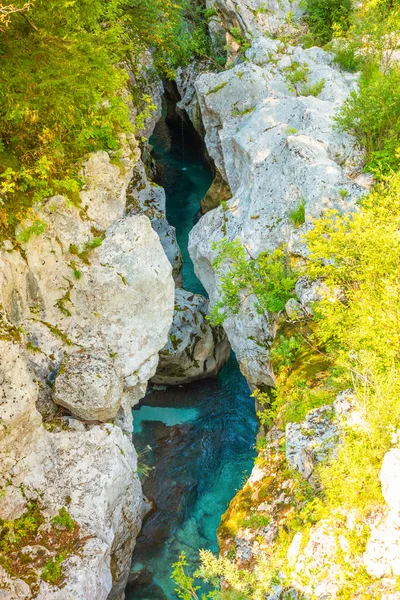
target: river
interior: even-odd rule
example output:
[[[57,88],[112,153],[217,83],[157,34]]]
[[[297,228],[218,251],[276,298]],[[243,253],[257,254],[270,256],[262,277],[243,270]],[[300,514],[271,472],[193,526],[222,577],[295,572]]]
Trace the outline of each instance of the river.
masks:
[[[132,570],[136,574],[126,593],[127,600],[168,600],[177,598],[170,576],[172,564],[184,549],[193,566],[197,565],[199,549],[205,548],[218,552],[216,532],[222,515],[233,497],[251,471],[255,455],[254,447],[257,429],[254,401],[251,397],[246,381],[241,374],[233,355],[216,380],[208,380],[162,390],[150,389],[146,396],[134,410],[134,444],[140,456],[139,461],[151,470],[142,478],[144,493],[153,503],[154,508],[145,522],[134,552]],[[170,128],[162,118],[150,141],[154,148],[154,157],[158,167],[159,183],[166,189],[168,221],[176,228],[178,241],[183,255],[183,285],[188,290],[197,293],[204,293],[203,287],[195,275],[188,251],[188,237],[202,198],[210,185],[212,176],[195,139],[182,128]]]

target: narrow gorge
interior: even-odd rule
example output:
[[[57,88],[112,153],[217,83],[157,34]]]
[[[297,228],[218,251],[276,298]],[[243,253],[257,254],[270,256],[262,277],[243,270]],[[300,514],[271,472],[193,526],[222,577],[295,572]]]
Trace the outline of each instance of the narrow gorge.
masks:
[[[303,600],[400,599],[400,175],[400,5],[390,0],[247,0],[114,0],[0,1],[0,189],[0,600]]]

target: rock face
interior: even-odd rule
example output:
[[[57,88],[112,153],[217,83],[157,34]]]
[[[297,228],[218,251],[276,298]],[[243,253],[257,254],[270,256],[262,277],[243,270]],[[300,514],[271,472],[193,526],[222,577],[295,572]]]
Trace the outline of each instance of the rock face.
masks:
[[[35,405],[38,395],[38,386],[28,365],[28,359],[21,345],[10,341],[0,341],[0,367],[2,430],[0,438],[0,452],[1,462],[0,487],[7,495],[7,515],[2,510],[2,518],[15,519],[26,511],[29,502],[38,501],[46,516],[53,517],[61,507],[67,507],[69,513],[79,524],[83,546],[79,555],[70,554],[64,565],[65,580],[61,589],[43,582],[39,583],[38,599],[81,600],[119,598],[126,580],[126,568],[130,561],[130,553],[141,524],[142,508],[142,494],[137,472],[136,453],[129,439],[119,428],[112,425],[96,426],[73,431],[67,428],[52,432],[45,429]],[[2,592],[8,600],[31,599],[31,591],[23,576],[19,579],[2,574]],[[29,580],[29,560],[27,560],[25,574]]]
[[[221,203],[229,200],[232,196],[230,189],[227,183],[222,179],[222,178],[218,171],[215,176],[211,186],[204,197],[201,202],[201,210],[203,214],[213,209],[218,207]]]
[[[112,361],[106,352],[89,352],[81,351],[64,357],[55,380],[53,398],[55,403],[68,409],[71,414],[84,420],[105,422],[115,418],[120,407],[123,391],[123,381],[117,372]]]
[[[19,573],[0,572],[2,593],[7,600],[30,599],[33,591],[42,600],[122,600],[129,571],[132,552],[143,514],[142,492],[137,473],[137,456],[131,441],[132,421],[131,408],[145,393],[147,382],[155,374],[159,352],[167,341],[174,309],[174,284],[171,265],[147,216],[140,214],[126,214],[126,189],[134,171],[142,173],[141,188],[150,188],[133,139],[121,162],[117,166],[105,152],[93,155],[84,168],[87,178],[81,201],[87,209],[83,212],[61,196],[51,198],[41,207],[36,208],[34,218],[44,222],[45,232],[39,236],[26,236],[18,247],[7,241],[0,250],[0,402],[1,406],[0,463],[0,499],[7,498],[7,503],[0,502],[1,518],[17,519],[36,501],[49,529],[58,510],[65,508],[74,521],[79,551],[71,551],[62,564],[63,578],[59,586],[46,582],[36,568],[37,581],[24,580],[28,567]],[[28,550],[27,566],[34,560],[33,551]],[[28,221],[18,230],[20,234],[30,226]]]
[[[150,219],[153,229],[157,232],[166,255],[172,266],[174,279],[178,281],[182,266],[182,257],[180,249],[177,242],[175,228],[170,225],[166,218],[166,199],[164,189],[153,182],[148,180],[145,171],[144,165],[140,162],[135,166],[134,175],[130,183],[127,196],[127,209],[130,214],[144,214]]]
[[[307,251],[301,237],[311,226],[311,220],[320,216],[325,209],[353,210],[356,202],[366,191],[351,179],[357,174],[359,155],[350,136],[335,129],[333,119],[336,110],[356,85],[357,75],[344,75],[334,67],[332,55],[318,48],[304,49],[297,47],[283,48],[278,41],[258,37],[246,54],[248,60],[223,73],[202,74],[194,83],[206,133],[205,142],[218,171],[231,190],[233,197],[227,204],[209,212],[200,220],[191,233],[189,248],[196,272],[210,296],[212,305],[219,297],[219,278],[211,266],[217,252],[211,246],[225,237],[231,240],[238,238],[251,258],[256,258],[262,251],[270,251],[285,243],[293,256],[306,257]],[[225,320],[224,326],[245,376],[252,385],[272,385],[274,381],[269,367],[269,347],[274,334],[274,323],[255,311],[253,298],[249,297],[241,305],[239,312]],[[292,215],[300,206],[304,206],[304,223],[296,223]],[[291,75],[303,71],[303,83],[291,84]]]
[[[388,507],[387,513],[380,516],[371,528],[371,533],[364,556],[364,563],[369,574],[376,577],[400,577],[400,448],[393,448],[384,457],[380,475],[383,495]]]
[[[305,479],[309,479],[312,474],[315,464],[325,459],[329,458],[332,449],[336,446],[338,438],[338,431],[336,426],[329,418],[332,414],[332,409],[328,406],[324,406],[313,410],[308,413],[305,421],[300,424],[294,423],[289,423],[286,427],[286,457],[288,464],[300,472]]]
[[[211,326],[206,319],[208,311],[208,302],[203,296],[191,293],[177,288],[175,298],[175,306],[174,317],[167,344],[160,353],[160,359],[156,374],[152,379],[152,383],[171,385],[181,384],[204,378],[215,377],[230,356],[230,345],[222,328]]]
[[[289,0],[250,0],[246,3],[240,2],[240,0],[216,0],[214,3],[208,0],[206,5],[210,8],[213,7],[216,11],[220,19],[220,26],[227,31],[237,27],[241,30],[242,34],[251,38],[265,33],[274,34],[278,33],[282,27],[287,26],[288,22],[287,17],[288,13],[292,14],[292,18],[297,18],[304,12],[299,6],[299,2],[293,2]],[[215,31],[215,23],[212,30]]]

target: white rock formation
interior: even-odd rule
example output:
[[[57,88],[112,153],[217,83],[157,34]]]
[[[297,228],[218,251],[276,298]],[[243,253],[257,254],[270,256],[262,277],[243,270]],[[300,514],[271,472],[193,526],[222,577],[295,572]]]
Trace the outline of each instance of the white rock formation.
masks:
[[[400,577],[400,448],[392,448],[384,457],[380,475],[383,496],[388,506],[387,514],[383,514],[377,523],[372,523],[371,534],[364,556],[364,563],[369,574],[378,577]]]
[[[20,517],[30,500],[38,500],[46,516],[53,517],[61,507],[68,506],[68,512],[80,524],[82,537],[90,536],[82,549],[81,555],[72,555],[65,563],[65,581],[61,589],[41,582],[38,598],[44,599],[83,600],[120,598],[126,579],[135,538],[140,528],[142,512],[142,494],[137,472],[136,453],[130,440],[118,427],[111,425],[96,426],[78,431],[62,430],[52,433],[44,428],[41,417],[35,406],[39,388],[28,365],[28,361],[22,346],[12,341],[0,341],[1,428],[0,443],[1,472],[0,477],[0,489],[6,491],[7,497],[7,518],[11,520]],[[20,588],[30,593],[25,598],[32,598],[28,586],[11,578],[2,575],[2,595],[9,600],[22,600]]]
[[[150,220],[153,228],[157,233],[159,237],[165,253],[172,266],[174,279],[178,281],[182,267],[182,257],[180,249],[177,242],[175,228],[169,224],[166,218],[166,198],[164,189],[147,178],[144,166],[141,162],[138,162],[135,168],[133,177],[129,185],[127,197],[128,202],[127,207],[129,214],[145,214]]]
[[[332,407],[328,406],[314,409],[307,414],[305,421],[298,423],[289,423],[286,427],[286,457],[288,464],[300,472],[305,479],[309,479],[313,471],[316,464],[329,457],[338,440],[338,430],[336,426],[332,421]]]
[[[71,414],[84,420],[105,422],[115,418],[120,407],[123,393],[123,380],[116,370],[112,360],[107,352],[91,352],[79,351],[64,357],[55,380],[53,398],[55,403],[68,409]]]
[[[208,301],[203,296],[186,291],[182,289],[176,289],[174,318],[167,344],[160,353],[160,358],[156,374],[151,381],[157,384],[175,385],[205,378],[215,377],[228,359],[230,354],[230,345],[222,328],[212,326],[206,319],[208,312]]]
[[[79,525],[82,537],[89,536],[79,554],[73,553],[63,564],[64,577],[60,589],[41,580],[37,597],[43,600],[122,600],[135,539],[140,527],[143,510],[141,488],[137,475],[137,460],[130,434],[132,427],[131,408],[145,393],[147,382],[155,373],[159,351],[166,343],[174,309],[174,285],[171,266],[147,217],[140,214],[125,216],[126,185],[138,158],[135,143],[121,170],[105,153],[94,154],[84,168],[88,178],[81,198],[87,210],[81,211],[61,196],[51,198],[35,213],[47,226],[40,236],[33,235],[18,248],[7,242],[0,250],[0,466],[0,498],[7,497],[7,504],[0,502],[1,518],[16,519],[25,510],[27,501],[37,500],[49,520],[64,506]],[[1,592],[7,600],[30,598],[27,583],[1,571]],[[84,424],[69,416],[48,421],[44,428],[38,408],[49,417],[59,410],[52,400],[52,392],[57,402],[81,419],[101,421],[116,418],[114,424]]]
[[[302,15],[304,11],[300,7],[300,2],[288,0],[250,0],[245,3],[238,0],[207,0],[207,8],[215,8],[219,22],[219,26],[223,29],[228,32],[233,28],[239,27],[243,36],[251,38],[267,33],[272,34],[277,34],[283,27],[287,30],[289,19],[295,19]],[[217,30],[217,20],[215,16],[211,22],[211,33],[215,35]]]
[[[307,251],[301,236],[312,226],[312,219],[320,216],[325,209],[354,210],[355,203],[366,190],[353,181],[359,167],[359,154],[350,136],[335,129],[334,120],[335,112],[356,84],[357,76],[344,74],[334,67],[332,55],[318,48],[304,50],[299,47],[283,48],[277,40],[258,38],[247,52],[248,61],[237,65],[227,72],[202,74],[195,83],[206,134],[205,142],[219,172],[229,185],[234,197],[227,204],[207,213],[192,230],[189,248],[196,272],[210,296],[212,304],[219,299],[218,278],[212,266],[216,253],[211,246],[225,237],[231,240],[238,238],[252,259],[285,243],[290,253],[305,258]],[[274,335],[274,323],[264,315],[259,315],[254,308],[254,298],[246,297],[241,304],[238,314],[230,315],[224,326],[244,374],[252,385],[272,385],[274,381],[269,365],[269,347]],[[305,211],[305,224],[295,224],[290,215],[303,203]],[[295,89],[289,81],[290,75],[300,69],[304,70],[304,82]],[[308,95],[313,86],[319,83],[322,88],[318,96]]]

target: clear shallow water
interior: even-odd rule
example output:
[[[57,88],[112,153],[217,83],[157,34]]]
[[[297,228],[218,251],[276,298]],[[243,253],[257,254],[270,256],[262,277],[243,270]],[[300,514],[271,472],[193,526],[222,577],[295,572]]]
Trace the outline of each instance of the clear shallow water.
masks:
[[[252,467],[255,454],[254,446],[257,429],[254,403],[245,380],[240,373],[233,355],[217,379],[198,382],[161,391],[151,390],[133,413],[135,422],[134,444],[140,454],[149,445],[153,449],[139,459],[153,470],[143,481],[144,493],[153,503],[153,508],[136,543],[132,571],[139,574],[127,589],[126,600],[156,600],[175,599],[174,586],[170,579],[171,567],[183,549],[194,567],[197,563],[199,548],[218,550],[216,532],[222,515]],[[184,259],[183,280],[185,288],[200,293],[204,290],[196,277],[187,250],[187,240],[201,199],[211,183],[211,175],[196,149],[187,142],[182,150],[182,132],[171,133],[162,121],[151,140],[161,175],[159,183],[165,187],[167,194],[167,219],[177,228],[177,235]]]

